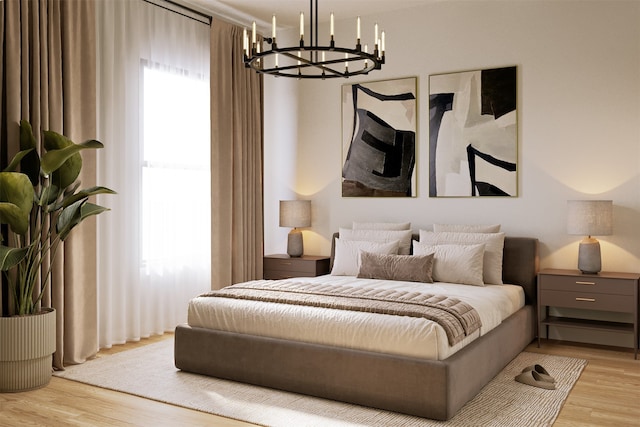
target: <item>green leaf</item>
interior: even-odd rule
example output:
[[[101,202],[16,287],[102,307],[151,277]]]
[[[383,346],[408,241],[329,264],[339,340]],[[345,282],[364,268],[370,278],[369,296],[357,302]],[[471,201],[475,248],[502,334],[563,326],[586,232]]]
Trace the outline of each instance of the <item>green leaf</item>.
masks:
[[[38,202],[38,206],[46,206],[48,207],[56,201],[62,192],[62,189],[51,183],[50,185],[43,187]],[[53,209],[51,208],[48,209],[49,212],[56,210],[55,206]]]
[[[66,196],[62,201],[62,207],[66,207],[74,203],[79,200],[95,195],[100,194],[117,194],[116,192],[108,188],[100,186],[95,186],[90,188],[81,190],[78,193]]]
[[[29,224],[29,216],[33,206],[34,196],[34,191],[28,176],[22,173],[12,172],[0,172],[0,223],[9,224],[12,230],[17,233],[23,235],[27,232]]]
[[[24,150],[17,153],[11,162],[4,170],[4,172],[16,172],[18,168],[18,166],[25,156],[30,153],[34,149],[27,149],[29,150]]]
[[[58,234],[63,242],[65,240],[69,233],[75,226],[81,222],[82,218],[81,209],[83,204],[87,203],[86,198],[81,200],[77,201],[64,209],[59,216],[56,225],[56,230]]]
[[[8,224],[13,232],[23,235],[28,231],[29,223],[29,217],[24,215],[17,205],[5,202],[0,202],[0,224]]]
[[[58,221],[56,225],[56,230],[60,237],[63,241],[67,238],[71,230],[87,218],[109,210],[109,209],[95,204],[89,203],[85,199],[77,202],[64,209],[58,218]]]
[[[51,175],[52,182],[62,189],[66,188],[74,182],[79,175],[82,168],[82,159],[79,152],[85,149],[94,149],[103,148],[103,144],[96,140],[88,140],[81,144],[76,144],[64,136],[52,131],[44,131],[44,145],[47,152],[43,155],[41,163],[42,173],[47,176]]]
[[[21,171],[27,175],[34,187],[38,185],[40,176],[40,158],[37,151],[37,143],[33,133],[32,128],[29,122],[23,119],[20,123],[20,150],[25,151],[30,150],[27,154],[21,161]]]
[[[4,246],[0,246],[0,271],[7,271],[20,263],[26,256],[29,250],[29,247],[19,248],[12,248]]]

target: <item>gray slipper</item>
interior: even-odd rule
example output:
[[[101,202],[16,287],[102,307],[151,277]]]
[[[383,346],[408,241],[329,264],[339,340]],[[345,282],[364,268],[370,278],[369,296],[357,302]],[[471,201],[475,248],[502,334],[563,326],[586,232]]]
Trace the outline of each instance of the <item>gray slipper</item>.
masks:
[[[536,387],[550,390],[554,390],[555,386],[553,383],[543,380],[541,376],[535,370],[532,370],[521,373],[514,378],[518,382]]]
[[[541,378],[545,381],[553,383],[555,383],[555,379],[547,372],[545,368],[538,364],[534,364],[536,365],[529,366],[523,369],[522,371],[523,373],[529,371],[534,371],[539,374]]]

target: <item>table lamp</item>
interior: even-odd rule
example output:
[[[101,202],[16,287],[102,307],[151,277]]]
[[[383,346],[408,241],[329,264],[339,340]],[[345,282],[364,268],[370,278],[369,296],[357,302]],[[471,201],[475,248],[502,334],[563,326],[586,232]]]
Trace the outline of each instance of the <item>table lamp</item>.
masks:
[[[299,257],[303,255],[303,239],[302,232],[297,228],[311,226],[311,200],[280,200],[279,223],[280,227],[294,227],[288,234],[287,254],[292,257]]]
[[[593,238],[594,235],[600,236],[612,234],[613,218],[612,200],[568,200],[567,229],[568,234],[588,236],[581,241],[579,246],[578,265],[579,270],[584,274],[596,274],[601,271],[601,256],[600,245],[597,239]]]

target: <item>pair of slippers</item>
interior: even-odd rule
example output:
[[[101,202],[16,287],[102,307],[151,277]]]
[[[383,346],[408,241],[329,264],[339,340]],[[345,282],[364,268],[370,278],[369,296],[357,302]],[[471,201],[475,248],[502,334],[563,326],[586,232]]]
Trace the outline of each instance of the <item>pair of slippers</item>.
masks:
[[[515,378],[515,380],[521,383],[545,389],[551,390],[555,390],[555,379],[547,372],[545,368],[538,364],[530,366],[523,369],[521,374],[518,374]]]

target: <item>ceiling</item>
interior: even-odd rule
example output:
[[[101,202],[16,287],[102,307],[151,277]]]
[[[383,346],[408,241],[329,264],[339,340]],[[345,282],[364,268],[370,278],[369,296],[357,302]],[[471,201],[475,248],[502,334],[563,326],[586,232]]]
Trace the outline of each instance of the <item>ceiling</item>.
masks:
[[[278,28],[293,28],[299,23],[299,13],[304,11],[306,20],[310,10],[310,1],[304,0],[181,0],[181,2],[202,11],[208,12],[240,25],[249,26],[254,19],[263,31],[270,28],[272,15],[276,13],[277,19]],[[440,0],[318,0],[318,22],[328,22],[330,13],[334,11],[335,19],[337,20],[372,14],[379,15],[391,11],[409,8]]]

